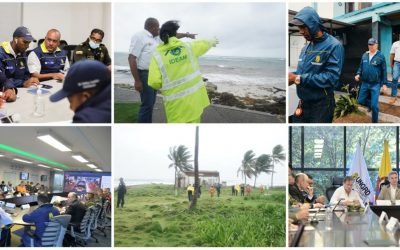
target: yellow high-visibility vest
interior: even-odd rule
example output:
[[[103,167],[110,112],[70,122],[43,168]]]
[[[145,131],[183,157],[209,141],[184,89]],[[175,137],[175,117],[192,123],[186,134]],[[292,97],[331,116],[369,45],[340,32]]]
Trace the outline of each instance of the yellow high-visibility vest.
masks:
[[[210,104],[206,89],[198,66],[197,58],[207,52],[211,47],[210,41],[206,40],[199,40],[189,43],[185,43],[174,37],[170,37],[167,45],[162,44],[157,47],[152,57],[149,68],[149,72],[148,85],[156,90],[160,90],[162,95],[168,123],[181,123],[190,122],[200,119],[204,109]]]

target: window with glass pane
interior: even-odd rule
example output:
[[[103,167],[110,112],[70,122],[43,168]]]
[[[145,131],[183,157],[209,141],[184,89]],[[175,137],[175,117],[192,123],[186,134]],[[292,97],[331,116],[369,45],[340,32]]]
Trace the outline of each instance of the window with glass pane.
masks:
[[[301,127],[292,127],[292,133],[291,137],[292,141],[292,147],[291,151],[292,155],[292,164],[293,168],[300,168],[301,166]]]
[[[330,127],[324,126],[322,127],[304,127],[304,163],[306,168],[343,168],[344,140],[344,131],[343,127]]]
[[[314,184],[314,192],[317,196],[322,195],[326,196],[326,190],[327,188],[332,186],[332,181],[333,177],[343,177],[343,171],[310,171],[306,173],[310,174],[313,178]],[[329,200],[325,202],[329,203]]]
[[[389,149],[392,168],[396,168],[396,127],[381,127],[366,126],[361,127],[357,126],[357,127],[346,127],[347,138],[346,153],[347,163],[347,167],[350,168],[351,166],[353,157],[358,143],[361,143],[361,149],[363,153],[366,164],[369,169],[373,168],[378,170],[380,166],[384,147],[384,139],[388,140],[389,144]]]

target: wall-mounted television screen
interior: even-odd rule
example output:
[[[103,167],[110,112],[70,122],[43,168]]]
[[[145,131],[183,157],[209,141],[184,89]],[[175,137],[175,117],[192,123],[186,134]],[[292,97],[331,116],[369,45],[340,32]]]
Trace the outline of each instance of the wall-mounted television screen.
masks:
[[[111,172],[64,172],[64,187],[63,192],[74,192],[78,194],[84,194],[88,192],[95,192],[99,188],[103,189],[104,188],[111,188]]]
[[[48,178],[48,176],[46,175],[41,175],[40,179],[42,183],[43,182],[46,182]]]
[[[20,180],[29,180],[29,173],[27,172],[20,172]]]

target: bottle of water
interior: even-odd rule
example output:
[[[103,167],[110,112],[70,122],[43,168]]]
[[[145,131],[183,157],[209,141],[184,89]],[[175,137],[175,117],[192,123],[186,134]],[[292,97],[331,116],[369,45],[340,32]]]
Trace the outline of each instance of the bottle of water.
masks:
[[[39,85],[38,85],[36,93],[34,100],[34,111],[33,116],[37,117],[41,117],[45,115],[45,105],[44,100],[42,94],[41,86]]]
[[[327,207],[326,210],[325,224],[325,228],[327,231],[332,230],[333,224],[332,226],[333,220],[332,222],[333,218],[333,209],[331,207]]]

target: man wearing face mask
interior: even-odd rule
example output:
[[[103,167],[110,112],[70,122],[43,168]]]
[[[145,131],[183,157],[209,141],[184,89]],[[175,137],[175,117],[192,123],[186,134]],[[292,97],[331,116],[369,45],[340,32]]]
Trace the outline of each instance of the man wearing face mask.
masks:
[[[21,87],[28,87],[36,84],[39,82],[37,78],[33,77],[30,77],[29,71],[27,65],[27,56],[26,52],[31,42],[36,40],[32,36],[28,28],[21,26],[16,29],[13,34],[13,40],[9,42],[5,41],[1,43],[0,52],[0,74],[2,74],[5,80],[0,80],[0,87],[5,89],[4,93],[6,101],[15,101],[16,97],[16,88]]]
[[[28,65],[29,71],[33,77],[37,77],[41,81],[50,80],[52,79],[60,81],[64,79],[64,74],[69,68],[69,62],[67,56],[67,52],[59,48],[61,36],[60,32],[56,29],[50,29],[47,33],[43,43],[37,47],[29,54],[28,59]]]
[[[344,57],[344,49],[341,43],[331,35],[326,32],[316,11],[310,7],[305,7],[297,13],[291,24],[299,27],[300,33],[308,42],[302,50],[299,56],[297,70],[288,74],[289,85],[296,84],[297,94],[300,100],[299,105],[293,117],[292,123],[332,123],[335,106],[334,90],[338,85],[343,65]]]
[[[102,43],[104,36],[104,32],[99,29],[93,29],[90,34],[89,38],[84,42],[78,45],[75,49],[73,55],[72,64],[80,60],[85,59],[96,60],[101,62],[107,66],[111,71],[111,58],[108,51],[107,47]]]

